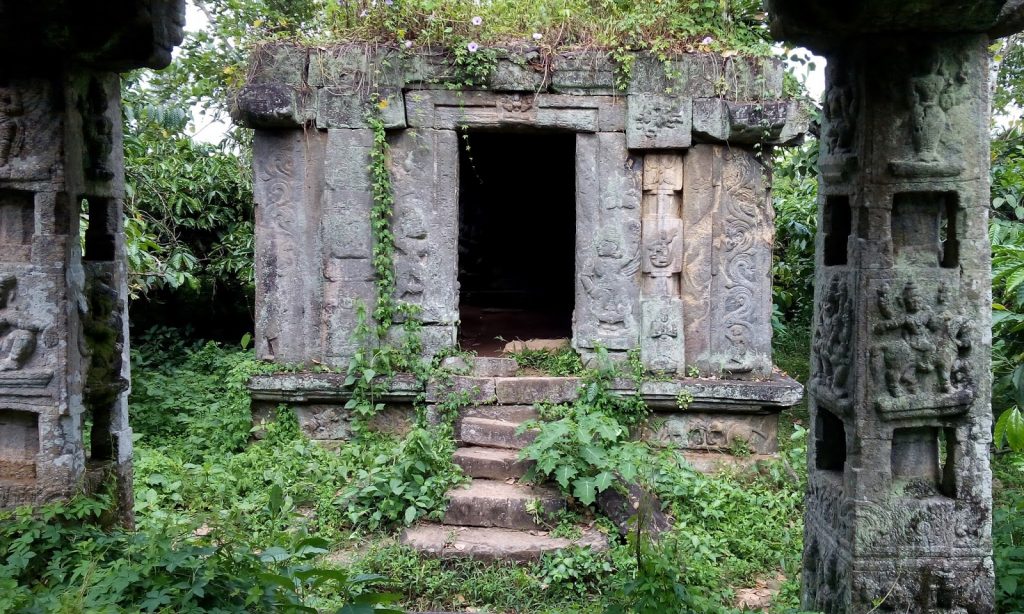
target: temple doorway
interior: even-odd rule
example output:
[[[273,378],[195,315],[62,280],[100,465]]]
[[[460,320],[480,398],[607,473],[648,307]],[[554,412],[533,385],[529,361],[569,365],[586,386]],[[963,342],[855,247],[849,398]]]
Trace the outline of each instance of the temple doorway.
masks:
[[[536,339],[569,339],[571,335],[575,280],[575,135],[571,133],[470,131],[461,134],[459,213],[460,346],[484,356],[498,356],[508,341]]]

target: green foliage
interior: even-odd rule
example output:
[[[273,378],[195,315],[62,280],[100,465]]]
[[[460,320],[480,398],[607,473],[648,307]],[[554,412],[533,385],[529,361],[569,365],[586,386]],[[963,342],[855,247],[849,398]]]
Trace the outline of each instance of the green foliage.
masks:
[[[435,429],[416,427],[399,444],[381,450],[371,461],[356,471],[351,482],[343,488],[336,501],[346,520],[352,525],[372,530],[410,524],[423,517],[440,521],[447,504],[446,492],[463,481],[461,472],[452,459],[454,443],[449,424]]]
[[[605,554],[597,553],[589,548],[579,548],[573,547],[544,555],[539,565],[539,578],[546,590],[550,591],[553,595],[568,595],[578,597],[585,597],[600,590],[603,578],[614,571],[611,562]]]
[[[250,352],[227,350],[215,343],[188,343],[170,329],[154,329],[141,337],[132,354],[133,383],[130,401],[130,417],[133,428],[143,446],[155,448],[170,447],[187,452],[190,460],[198,461],[206,457],[241,451],[249,440],[251,423],[248,391],[245,385],[250,376],[260,371],[261,367],[253,358]]]
[[[557,350],[550,350],[540,349],[536,350],[526,349],[509,355],[516,360],[520,369],[531,369],[539,371],[547,375],[559,377],[580,375],[585,370],[580,356],[570,346]]]
[[[396,0],[392,2],[374,2],[370,0],[350,0],[343,3],[329,3],[322,24],[317,26],[328,38],[390,44],[411,43],[416,46],[457,50],[472,42],[484,46],[536,46],[548,51],[568,47],[597,47],[620,50],[648,50],[658,54],[693,50],[697,48],[767,53],[769,36],[760,3],[756,0],[664,0],[657,2],[636,0],[497,0],[482,3],[469,0]]]
[[[584,372],[578,399],[572,403],[541,408],[545,421],[527,423],[523,428],[538,428],[539,432],[534,441],[520,453],[522,457],[536,462],[528,476],[530,480],[553,479],[567,493],[585,505],[593,504],[598,494],[611,486],[618,475],[627,480],[633,480],[638,470],[635,458],[639,454],[640,444],[629,442],[631,428],[640,424],[649,412],[639,395],[622,396],[612,392],[611,387],[618,372],[610,363],[606,350],[600,349],[598,353],[600,369]]]
[[[248,159],[224,144],[218,146],[196,142],[185,134],[188,114],[184,109],[154,100],[157,96],[145,90],[138,79],[128,79],[124,87],[126,200],[125,205],[125,233],[132,295],[138,297],[157,289],[187,289],[203,297],[231,291],[251,297],[253,280],[253,200]]]
[[[813,302],[815,233],[817,228],[817,141],[812,141],[800,148],[780,149],[774,164],[772,189],[775,212],[775,236],[773,271],[773,326],[777,333],[783,333],[791,326],[796,329],[809,327]]]
[[[996,586],[998,610],[1004,612],[1024,612],[1024,536],[1024,457],[1020,454],[1010,454],[997,459],[993,466],[997,486],[994,490],[995,506],[993,513],[993,556],[997,580]]]
[[[610,597],[606,614],[663,614],[667,612],[718,612],[722,607],[701,596],[697,590],[685,587],[685,561],[689,562],[688,549],[682,547],[683,543],[677,534],[664,535],[655,543],[647,534],[639,529],[630,533],[630,549],[635,554],[636,566],[632,577],[620,585]]]
[[[388,606],[396,597],[373,589],[383,578],[320,568],[313,561],[326,552],[327,541],[298,532],[279,533],[267,548],[254,549],[241,534],[208,527],[157,524],[142,531],[106,530],[99,524],[110,503],[108,496],[47,505],[33,512],[28,509],[0,513],[0,610],[61,612],[174,611],[260,612],[317,611],[304,604],[311,594],[325,590],[339,595],[341,603],[365,606],[365,611],[399,612]]]

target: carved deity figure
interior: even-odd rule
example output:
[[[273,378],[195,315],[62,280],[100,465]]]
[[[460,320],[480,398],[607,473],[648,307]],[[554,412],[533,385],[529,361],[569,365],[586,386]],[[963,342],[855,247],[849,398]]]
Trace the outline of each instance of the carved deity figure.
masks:
[[[10,87],[0,87],[0,167],[6,166],[12,157],[17,156],[24,142],[24,128],[22,120],[24,109],[20,94],[17,89]]]
[[[830,283],[827,295],[822,303],[813,346],[817,369],[817,377],[821,385],[834,391],[839,398],[848,398],[847,382],[850,370],[852,329],[850,299],[846,284],[841,281],[839,277],[834,277]]]
[[[86,159],[85,164],[86,174],[92,179],[108,180],[114,176],[110,166],[110,157],[113,150],[113,123],[107,116],[109,101],[107,94],[101,83],[95,79],[91,81],[81,109]]]
[[[957,88],[967,81],[964,74],[950,76],[940,57],[936,55],[932,60],[928,72],[910,79],[908,96],[911,104],[911,116],[912,144],[919,160],[927,162],[936,162],[941,160],[938,150],[940,142],[947,126],[947,112],[957,104]]]
[[[595,244],[596,258],[590,258],[584,268],[584,272],[581,279],[584,289],[592,301],[591,311],[598,321],[600,330],[617,331],[625,327],[626,319],[630,313],[630,307],[621,291],[622,281],[628,276],[636,273],[638,269],[638,257],[628,258],[623,248],[621,235],[609,229],[602,232]]]
[[[674,260],[672,252],[672,245],[675,238],[671,232],[667,230],[661,230],[654,239],[646,247],[649,260],[652,266],[658,269],[663,269],[670,266]]]
[[[426,267],[425,260],[430,251],[427,239],[427,228],[421,214],[415,210],[410,210],[403,217],[400,223],[396,246],[402,258],[398,258],[396,285],[401,299],[407,299],[422,295],[425,288]]]
[[[892,397],[900,397],[904,391],[912,395],[931,392],[950,393],[956,390],[955,384],[963,385],[966,381],[966,363],[962,360],[971,350],[971,330],[966,318],[954,312],[950,305],[949,288],[945,282],[939,285],[934,308],[926,303],[914,280],[905,283],[901,301],[894,300],[888,283],[879,288],[877,306],[882,319],[874,328],[876,333],[898,332],[899,337],[888,339],[876,346],[876,353],[880,353],[887,390]]]
[[[11,275],[0,280],[0,371],[9,371],[21,369],[36,350],[36,329],[22,320],[14,304],[16,296],[17,279]]]
[[[657,371],[671,371],[679,367],[672,351],[673,342],[679,337],[678,325],[672,316],[671,311],[667,308],[662,308],[657,314],[648,331],[649,337],[654,340],[655,351],[650,365]]]
[[[743,323],[734,321],[727,324],[725,336],[729,343],[729,348],[726,354],[726,361],[723,367],[726,371],[733,373],[743,373],[752,371],[754,367],[753,356],[747,340],[747,326]]]
[[[829,153],[843,153],[848,152],[852,149],[856,118],[855,107],[856,103],[851,86],[843,80],[839,80],[828,88],[825,99],[824,111],[829,123],[829,130],[827,144]]]

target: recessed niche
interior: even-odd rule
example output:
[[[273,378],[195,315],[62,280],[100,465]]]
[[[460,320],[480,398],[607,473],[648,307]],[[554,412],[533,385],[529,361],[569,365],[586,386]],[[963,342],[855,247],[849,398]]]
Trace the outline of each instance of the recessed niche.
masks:
[[[924,486],[927,490],[934,489],[934,494],[941,494],[952,498],[956,496],[955,464],[958,447],[954,428],[926,427],[896,428],[893,435],[891,454],[891,468],[893,480],[907,484],[916,483],[917,488]]]
[[[950,192],[909,192],[895,195],[891,219],[894,256],[897,264],[926,267],[956,268],[959,264],[959,243],[957,229],[957,195]]]
[[[5,409],[0,409],[0,475],[6,480],[30,480],[35,478],[35,463],[39,448],[39,435],[38,414],[33,412]]]
[[[0,262],[29,262],[31,255],[31,242],[35,231],[34,196],[31,192],[15,190],[0,190]]]
[[[92,262],[103,261],[113,261],[115,256],[115,237],[117,218],[116,220],[115,201],[107,198],[87,197],[82,199],[82,210],[88,213],[88,220],[85,235],[83,260]]]
[[[817,412],[815,446],[815,465],[818,470],[841,472],[845,469],[846,449],[846,436],[844,422],[832,413],[826,410],[819,408]]]
[[[825,207],[823,213],[824,239],[824,266],[834,266],[847,264],[848,258],[847,251],[848,241],[852,228],[852,217],[849,196],[828,196],[825,201]]]

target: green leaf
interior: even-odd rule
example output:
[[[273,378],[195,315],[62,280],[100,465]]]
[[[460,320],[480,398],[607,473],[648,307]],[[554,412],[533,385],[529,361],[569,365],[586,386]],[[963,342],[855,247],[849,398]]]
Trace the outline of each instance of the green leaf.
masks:
[[[411,505],[406,508],[405,513],[405,525],[411,525],[415,521],[418,511],[416,507]]]
[[[570,465],[560,465],[555,472],[555,479],[563,489],[568,487],[570,482],[578,473],[574,467]]]
[[[997,421],[995,429],[995,444],[1000,447],[1005,439],[1011,449],[1018,452],[1024,451],[1024,416],[1018,407],[1012,407],[1002,413]]]
[[[574,483],[573,496],[585,505],[590,505],[594,503],[596,499],[597,490],[594,478],[588,477],[578,478]]]
[[[614,477],[612,473],[606,471],[597,475],[594,480],[598,492],[602,492],[611,486],[614,481]]]

